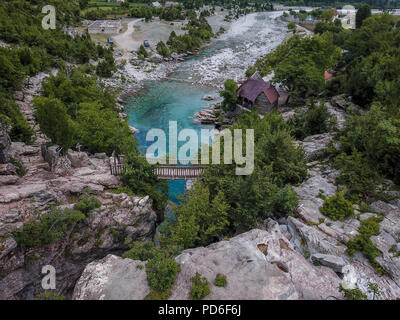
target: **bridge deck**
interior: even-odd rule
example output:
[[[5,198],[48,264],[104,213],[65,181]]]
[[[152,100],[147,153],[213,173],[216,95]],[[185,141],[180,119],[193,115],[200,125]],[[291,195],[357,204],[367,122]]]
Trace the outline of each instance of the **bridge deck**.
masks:
[[[204,169],[203,167],[199,166],[161,166],[154,169],[157,176],[161,179],[194,179],[198,179],[201,174],[203,173]]]
[[[194,180],[195,179],[199,179],[200,175],[203,173],[204,169],[202,166],[190,166],[168,165],[160,165],[154,169],[154,173],[158,176],[159,179],[171,180],[178,179],[183,179],[185,180],[190,179]],[[110,162],[110,166],[111,174],[116,175],[121,175],[125,168],[125,162],[122,156],[117,159],[115,158]]]

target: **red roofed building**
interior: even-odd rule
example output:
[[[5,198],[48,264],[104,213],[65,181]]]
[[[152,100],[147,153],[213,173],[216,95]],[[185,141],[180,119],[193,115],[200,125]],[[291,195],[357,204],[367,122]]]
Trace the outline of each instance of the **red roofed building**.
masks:
[[[269,82],[264,81],[258,73],[257,71],[239,87],[236,92],[238,96],[238,103],[244,107],[251,109],[254,105],[258,107],[258,112],[261,113],[270,112],[273,108],[277,108],[278,104],[279,94],[273,85]]]
[[[325,70],[324,79],[325,77],[325,82],[329,81],[330,80],[337,75],[337,72],[333,70]]]

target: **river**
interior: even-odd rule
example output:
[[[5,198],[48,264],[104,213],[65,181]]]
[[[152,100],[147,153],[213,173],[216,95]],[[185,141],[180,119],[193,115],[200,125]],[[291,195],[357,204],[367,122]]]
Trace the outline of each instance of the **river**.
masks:
[[[217,96],[220,89],[226,79],[231,78],[237,81],[244,79],[246,69],[253,64],[257,59],[271,50],[281,43],[287,35],[287,24],[277,19],[283,12],[278,11],[274,12],[255,13],[244,16],[233,22],[225,33],[212,41],[200,54],[191,57],[181,63],[178,67],[169,77],[175,79],[181,79],[185,81],[172,80],[152,81],[144,82],[144,87],[138,95],[127,99],[126,111],[130,117],[129,124],[140,130],[135,136],[143,150],[151,143],[145,141],[147,131],[153,128],[159,128],[168,133],[169,121],[177,121],[179,130],[185,128],[198,130],[207,127],[193,122],[193,114],[209,103],[201,99],[205,95]],[[182,193],[184,189],[184,181],[180,180],[169,181],[169,198],[176,203],[176,193]]]

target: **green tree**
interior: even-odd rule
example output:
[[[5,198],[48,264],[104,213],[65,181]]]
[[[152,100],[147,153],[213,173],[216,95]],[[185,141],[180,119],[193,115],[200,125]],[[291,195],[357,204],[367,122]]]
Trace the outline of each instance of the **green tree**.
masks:
[[[236,91],[238,87],[236,83],[233,79],[227,79],[224,83],[224,90],[220,91],[220,96],[224,99],[222,103],[223,109],[229,111],[229,110],[233,110],[236,108],[237,96]]]
[[[116,111],[106,109],[98,103],[81,103],[76,121],[77,121],[78,140],[84,148],[91,153],[101,152],[105,152],[110,156],[114,150],[117,154],[121,154],[128,150],[130,146],[134,148],[136,144],[132,137],[132,135],[126,122],[122,122],[116,115]]]
[[[156,46],[157,51],[161,56],[165,57],[169,57],[171,55],[170,51],[166,45],[165,45],[163,41],[159,41],[161,42],[158,42],[157,47]]]
[[[162,218],[168,198],[168,187],[164,180],[159,180],[154,173],[154,165],[149,164],[146,159],[140,157],[139,153],[136,148],[131,148],[131,150],[127,150],[123,153],[126,157],[126,167],[121,176],[122,183],[132,191],[136,195],[140,195],[144,196],[149,195],[153,201],[153,208],[161,215],[159,219],[160,221],[164,220]]]
[[[51,98],[38,97],[33,100],[33,104],[36,110],[35,113],[37,120],[40,126],[41,131],[49,137],[53,143],[57,144],[62,147],[65,153],[74,143],[76,136],[76,127],[67,112],[66,108],[60,100]]]
[[[364,4],[357,10],[356,17],[356,28],[360,28],[362,25],[363,21],[367,18],[371,16],[371,9],[369,5],[368,4]]]
[[[218,193],[212,201],[209,190],[200,184],[196,184],[194,188],[190,190],[179,206],[174,206],[173,211],[176,220],[167,222],[167,226],[168,234],[161,237],[161,243],[165,246],[173,244],[182,246],[185,248],[190,248],[196,245],[206,245],[210,243],[219,235],[221,235],[228,225],[227,214],[228,206],[224,199],[223,192]]]
[[[334,14],[333,9],[327,9],[322,12],[320,16],[323,21],[327,22],[331,22],[334,16]]]
[[[287,26],[288,30],[293,32],[294,34],[296,31],[296,23],[292,22],[290,22]]]
[[[143,45],[140,45],[138,52],[138,56],[144,58],[148,57],[148,54],[146,50]]]

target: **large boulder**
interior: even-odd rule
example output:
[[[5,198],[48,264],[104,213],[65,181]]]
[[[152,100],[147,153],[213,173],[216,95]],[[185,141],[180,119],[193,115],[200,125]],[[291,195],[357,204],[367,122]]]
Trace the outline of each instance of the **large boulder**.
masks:
[[[10,163],[2,164],[0,162],[0,176],[4,176],[15,175],[17,174],[17,169],[14,165]]]
[[[142,299],[151,292],[148,286],[146,272],[144,266],[144,262],[125,259],[111,254],[100,260],[95,261],[87,265],[75,287],[72,298],[78,300],[121,300],[125,299],[135,300]]]
[[[318,254],[313,254],[311,257],[311,261],[315,262],[332,269],[336,272],[342,273],[343,268],[346,264],[346,263],[343,258],[337,256],[331,255],[322,254],[316,253]]]
[[[79,168],[84,167],[91,166],[91,163],[87,153],[83,152],[71,151],[73,150],[69,149],[67,154],[67,158],[70,160],[72,168]]]
[[[48,147],[44,144],[41,147],[41,151],[43,159],[49,164],[50,168],[51,171],[58,175],[63,176],[67,175],[71,172],[71,168],[72,168],[71,162],[68,157],[64,156],[61,155],[61,149],[59,146],[55,145]]]
[[[11,147],[11,152],[14,157],[29,156],[38,155],[40,152],[40,148],[35,146],[26,145],[25,143],[21,142],[12,142]]]
[[[297,145],[301,145],[303,148],[306,154],[306,158],[309,159],[315,158],[317,156],[326,148],[328,144],[332,139],[332,134],[328,133],[324,133],[322,134],[318,134],[306,137],[303,141],[297,141]]]

